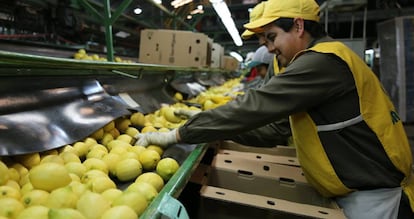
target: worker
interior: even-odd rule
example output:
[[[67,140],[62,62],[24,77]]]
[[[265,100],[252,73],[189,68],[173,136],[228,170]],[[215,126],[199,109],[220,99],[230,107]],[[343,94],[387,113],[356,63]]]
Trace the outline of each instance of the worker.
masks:
[[[255,69],[257,73],[256,75],[252,76],[253,78],[245,82],[245,89],[248,89],[253,87],[257,87],[263,84],[264,79],[269,72],[269,68],[273,62],[273,57],[275,56],[271,53],[269,53],[267,47],[263,45],[256,50],[253,57],[248,63],[246,67],[251,69]]]
[[[154,144],[165,146],[179,142],[192,143],[209,142],[229,137],[266,124],[289,115],[298,158],[308,182],[323,195],[335,199],[348,218],[414,218],[414,179],[412,175],[412,155],[403,125],[393,105],[376,76],[360,57],[344,44],[328,37],[319,21],[319,7],[314,0],[268,0],[262,17],[245,25],[245,28],[253,30],[262,29],[270,42],[269,51],[275,54],[285,70],[282,74],[272,77],[268,83],[258,89],[251,89],[244,95],[220,107],[202,112],[189,119],[181,128],[163,133],[147,133],[139,136],[138,143],[142,145]],[[227,123],[226,127],[217,128],[217,124]]]

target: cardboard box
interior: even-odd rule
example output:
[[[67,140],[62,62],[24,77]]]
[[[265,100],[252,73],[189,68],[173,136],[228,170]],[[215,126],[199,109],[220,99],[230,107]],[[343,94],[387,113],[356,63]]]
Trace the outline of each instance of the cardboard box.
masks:
[[[307,183],[300,168],[296,167],[260,161],[245,159],[235,156],[221,154],[217,154],[213,161],[208,175],[207,184],[202,187],[200,191],[200,207],[197,218],[213,218],[217,219],[238,218],[333,218],[345,218],[344,214],[334,201],[323,197],[311,186]]]
[[[224,49],[221,45],[217,43],[213,43],[212,46],[211,59],[211,63],[210,67],[213,68],[220,68],[222,64],[223,60],[224,53]]]
[[[205,34],[188,31],[157,29],[146,29],[141,31],[139,58],[139,62],[143,63],[190,67],[209,67],[211,63],[211,48],[212,40]]]
[[[232,150],[242,152],[248,152],[266,154],[270,155],[283,156],[292,157],[296,157],[296,148],[291,146],[282,146],[282,145],[274,147],[256,147],[239,144],[235,142],[231,141],[218,141],[210,144],[211,147],[215,147],[218,151],[219,149]]]
[[[223,56],[223,60],[222,69],[230,71],[237,71],[239,68],[239,63],[235,58],[231,56],[225,56],[227,55]]]
[[[297,158],[298,157],[294,157],[275,155],[271,155],[263,153],[248,152],[244,152],[233,150],[223,149],[219,149],[216,153],[227,155],[236,156],[245,159],[253,160],[258,161],[262,161],[279,164],[294,166],[300,166],[300,164]]]

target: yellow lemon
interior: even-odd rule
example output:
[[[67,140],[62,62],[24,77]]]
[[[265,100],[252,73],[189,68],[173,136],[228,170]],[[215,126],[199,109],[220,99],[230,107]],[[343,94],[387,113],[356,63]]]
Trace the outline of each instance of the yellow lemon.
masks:
[[[20,176],[20,178],[27,174],[29,171],[26,167],[19,163],[14,163],[9,167],[16,169],[18,172]]]
[[[113,201],[112,206],[116,206],[125,205],[131,207],[135,212],[138,216],[142,214],[144,212],[148,205],[148,201],[146,199],[142,194],[135,192],[124,192],[124,193]]]
[[[48,218],[49,208],[39,205],[35,205],[37,206],[30,206],[22,210],[19,214],[16,219],[50,219],[49,216]]]
[[[113,137],[114,139],[118,137],[120,135],[120,131],[116,128],[112,129],[107,132],[110,133]]]
[[[115,126],[119,131],[124,133],[127,128],[131,125],[131,122],[129,118],[119,118],[115,120]]]
[[[164,149],[162,147],[155,145],[150,145],[146,147],[146,149],[153,150],[157,152],[160,156],[162,156],[164,152]]]
[[[49,218],[47,219],[86,219],[86,217],[79,211],[75,209],[69,208],[56,208],[58,209],[53,208],[49,210],[48,214]]]
[[[146,149],[146,150],[140,153],[139,157],[139,161],[144,169],[145,170],[149,170],[147,171],[153,170],[156,168],[157,164],[160,160],[161,158],[158,152],[157,152],[153,150]]]
[[[71,178],[72,183],[73,181],[77,181],[80,182],[81,180],[79,176],[74,173],[69,173],[69,174]]]
[[[55,163],[62,164],[62,165],[66,163],[64,162],[63,158],[58,155],[54,154],[50,154],[50,155],[43,156],[40,162],[41,164],[46,163],[54,162]]]
[[[84,143],[89,147],[94,145],[97,144],[97,140],[91,137],[88,137],[84,139]]]
[[[30,182],[29,175],[29,173],[26,174],[20,177],[19,184],[20,185],[22,186],[29,182]]]
[[[20,191],[21,187],[18,182],[17,182],[13,180],[9,180],[3,185],[5,186],[9,186],[13,188],[15,188],[15,189]]]
[[[123,205],[119,205],[121,206],[115,206],[105,211],[102,216],[101,219],[113,219],[117,218],[128,219],[137,219],[138,217],[138,216],[134,210],[131,207]]]
[[[34,166],[38,165],[39,164],[41,160],[40,155],[39,153],[29,153],[31,154],[27,154],[15,156],[15,159],[22,164],[27,168],[30,169]]]
[[[183,99],[183,95],[179,92],[177,92],[174,94],[174,98],[178,101],[182,101]]]
[[[144,126],[145,122],[145,118],[144,114],[143,114],[140,112],[136,112],[134,113],[130,116],[130,118],[131,124],[137,126]]]
[[[109,152],[107,148],[107,147],[102,144],[97,144],[99,143],[92,145],[90,148],[89,152],[93,150],[101,150],[107,153],[108,152]]]
[[[135,159],[129,158],[122,160],[117,163],[115,173],[116,177],[121,181],[127,181],[135,179],[138,176],[142,173],[142,166],[140,162]]]
[[[109,150],[111,151],[113,149],[120,147],[127,149],[130,147],[133,147],[130,144],[124,141],[115,139],[115,140],[110,141],[110,143],[109,141],[107,145],[106,145]]]
[[[168,181],[175,173],[179,168],[179,164],[178,163],[175,159],[167,157],[168,158],[164,158],[159,161],[156,167],[156,172],[165,180],[163,181]]]
[[[108,174],[108,168],[105,162],[100,159],[96,158],[87,158],[83,163],[83,164],[86,168],[88,170],[86,171],[95,169],[100,170],[105,173]]]
[[[108,189],[101,193],[103,197],[109,201],[111,203],[117,198],[124,193],[120,190],[116,188],[111,188],[109,189]]]
[[[122,141],[127,142],[125,143],[131,144],[133,140],[133,139],[130,135],[126,134],[122,134],[120,135],[115,139]]]
[[[104,134],[104,131],[102,127],[101,129],[99,129],[90,135],[91,138],[93,138],[98,141],[99,140],[101,140]]]
[[[20,191],[22,195],[23,193],[23,195],[33,190],[34,189],[32,184],[29,182],[25,183],[27,184],[22,185],[22,186]]]
[[[15,180],[13,181],[19,182],[20,178],[20,175],[18,171],[14,168],[9,168],[8,171],[8,175],[7,173],[3,173],[4,169],[2,171],[1,169],[2,167],[0,167],[0,186],[1,184],[2,186],[1,181],[3,180],[7,177],[9,177],[9,180]],[[1,163],[0,165],[1,166]]]
[[[51,162],[53,163],[48,163],[40,164],[32,168],[29,173],[29,179],[31,183],[35,189],[41,189],[49,192],[57,188],[66,186],[72,181],[67,170],[64,165],[59,164]]]
[[[13,219],[17,217],[24,208],[23,204],[19,201],[15,199],[11,198],[4,198],[0,199],[0,216],[4,216],[4,217]]]
[[[0,162],[0,185],[4,185],[9,179],[10,175],[9,177],[9,169],[1,160]]]
[[[81,178],[87,171],[87,168],[81,163],[74,162],[70,162],[65,164],[65,167],[69,173],[71,173],[75,174],[79,177]]]
[[[86,192],[78,200],[76,209],[82,213],[87,219],[99,219],[106,210],[110,209],[111,203],[107,200],[100,194],[92,192]]]
[[[101,159],[107,154],[109,153],[103,150],[97,149],[93,149],[89,151],[86,156],[86,159],[94,158]]]
[[[114,138],[111,133],[105,132],[107,133],[104,133],[103,137],[100,142],[101,142],[102,145],[107,145],[110,141],[114,140]]]
[[[142,128],[141,133],[153,132],[157,132],[157,129],[155,127],[151,126],[144,126],[146,127]]]
[[[115,128],[115,123],[116,122],[112,121],[108,123],[103,127],[104,132],[105,131],[106,132],[111,130]]]
[[[91,169],[93,170],[88,170],[81,178],[81,182],[86,184],[89,181],[94,178],[104,176],[102,177],[107,177],[108,175],[104,172],[100,170],[96,169]]]
[[[88,151],[90,146],[87,144],[83,142],[79,141],[80,142],[77,142],[73,144],[73,148],[74,148],[76,152],[77,150],[77,154],[80,158],[81,157],[87,156],[86,155]]]
[[[25,207],[27,207],[37,205],[45,205],[48,199],[49,193],[43,190],[32,190],[30,191],[29,191],[25,194],[22,196],[21,201]]]
[[[164,116],[166,120],[172,123],[179,123],[181,120],[182,119],[174,114],[175,109],[171,107],[170,107],[168,108],[164,111]]]
[[[125,134],[130,135],[128,136],[135,137],[138,133],[139,135],[139,130],[137,128],[133,127],[128,127],[125,132]]]
[[[73,181],[68,185],[71,187],[72,191],[78,195],[78,197],[82,196],[86,191],[88,191],[87,185],[77,181]]]
[[[142,146],[137,146],[139,145],[128,148],[128,151],[131,152],[135,153],[138,157],[139,155],[139,154],[145,150],[146,150],[146,148]]]
[[[61,157],[65,164],[68,163],[72,162],[81,163],[81,160],[80,159],[76,153],[77,152],[71,151],[66,151],[59,154],[60,158]]]
[[[59,149],[59,153],[68,152],[72,152],[76,154],[77,154],[77,152],[73,147],[72,145],[66,145],[64,146]]]
[[[98,177],[92,178],[87,184],[89,189],[94,192],[99,193],[101,193],[109,189],[115,189],[116,187],[116,185],[109,177],[105,176],[100,176]]]
[[[113,153],[107,153],[102,159],[106,164],[108,168],[109,173],[113,175],[115,175],[116,169],[116,164],[121,160],[121,156],[119,154]]]
[[[164,186],[164,181],[162,177],[156,173],[154,172],[147,172],[142,174],[136,178],[135,182],[143,182],[151,184],[159,193],[161,190]]]
[[[74,192],[70,186],[66,186],[64,187],[58,188],[52,191],[49,195],[45,205],[50,208],[75,208],[78,200],[79,199],[78,195]]]
[[[149,203],[154,199],[155,199],[158,194],[157,190],[150,184],[145,182],[134,182],[127,187],[126,192],[136,192],[142,194],[146,199]]]
[[[17,200],[20,200],[21,195],[20,190],[17,189],[9,186],[7,186],[3,185],[5,186],[0,186],[0,198],[4,198],[8,197],[9,198],[13,198]]]

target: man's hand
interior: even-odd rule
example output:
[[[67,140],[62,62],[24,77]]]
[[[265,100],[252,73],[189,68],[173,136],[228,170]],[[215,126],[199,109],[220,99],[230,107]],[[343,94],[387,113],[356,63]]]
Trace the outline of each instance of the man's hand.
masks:
[[[164,148],[168,146],[169,145],[174,144],[178,142],[177,137],[177,130],[175,129],[168,132],[153,132],[141,133],[135,136],[136,139],[138,139],[136,143],[134,144],[137,145],[146,147],[149,145],[157,145]]]
[[[176,109],[174,112],[175,115],[181,117],[186,117],[187,119],[192,117],[197,114],[201,112],[201,110],[197,110],[181,109]]]

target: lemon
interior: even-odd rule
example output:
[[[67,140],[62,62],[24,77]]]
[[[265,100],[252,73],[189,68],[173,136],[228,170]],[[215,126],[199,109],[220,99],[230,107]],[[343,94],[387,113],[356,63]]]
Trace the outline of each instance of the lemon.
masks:
[[[103,137],[100,142],[101,142],[102,145],[107,145],[110,141],[114,140],[114,138],[111,133],[105,132],[107,133],[104,133]]]
[[[121,160],[121,156],[119,154],[113,153],[107,153],[102,159],[106,164],[108,168],[109,173],[113,175],[115,175],[116,169],[116,164]]]
[[[106,132],[111,130],[115,128],[115,123],[116,122],[112,121],[108,123],[103,127],[104,132],[105,131]]]
[[[49,195],[45,205],[50,208],[75,208],[78,200],[79,199],[78,195],[74,192],[70,186],[66,186],[64,187],[58,188],[52,191]]]
[[[87,171],[87,168],[81,163],[74,162],[70,162],[65,164],[65,167],[69,173],[71,173],[75,174],[81,178]]]
[[[108,152],[98,149],[93,149],[89,151],[86,156],[86,159],[94,158],[101,159],[107,154],[108,154]]]
[[[77,150],[77,154],[80,158],[81,157],[87,156],[86,155],[88,151],[90,146],[87,144],[83,142],[79,142],[81,141],[77,142],[73,144],[73,148],[74,148],[76,152]]]
[[[29,182],[28,182],[22,186],[20,191],[23,195],[33,190],[34,190],[33,185]]]
[[[0,167],[0,185],[2,185],[1,182],[5,177],[9,177],[9,180],[13,180],[17,182],[19,182],[20,178],[20,175],[18,171],[14,168],[9,168],[8,171],[8,175],[7,173],[3,173],[1,169],[2,167]],[[3,179],[1,178],[4,177]],[[1,163],[0,165],[1,166]]]
[[[128,151],[128,149],[123,147],[115,147],[117,148],[113,148],[110,152],[110,154],[116,154],[120,155],[120,156]]]
[[[164,112],[164,116],[166,120],[172,123],[179,123],[181,120],[182,119],[174,114],[175,109],[171,107],[168,107]]]
[[[115,174],[117,178],[121,181],[127,181],[135,179],[138,176],[142,173],[142,166],[140,162],[135,159],[129,158],[128,158],[118,162],[116,165]]]
[[[13,219],[17,217],[24,208],[23,204],[19,201],[15,199],[11,198],[3,198],[1,199],[0,200],[0,216],[2,216]]]
[[[159,161],[156,167],[156,172],[165,180],[163,181],[168,181],[175,173],[179,168],[179,164],[178,163],[175,159],[167,157],[168,158],[164,158]]]
[[[92,145],[90,148],[89,152],[93,150],[101,150],[107,153],[109,152],[107,148],[107,147],[102,144],[97,144],[99,143]]]
[[[92,170],[90,170],[85,173],[81,178],[81,182],[84,183],[89,183],[87,182],[94,178],[104,176],[102,177],[107,177],[108,175],[104,172],[100,170],[94,169]]]
[[[65,164],[68,163],[72,162],[81,163],[81,160],[80,159],[76,153],[77,152],[71,151],[65,151],[63,152],[62,152],[58,155],[61,157]]]
[[[127,142],[125,143],[131,144],[133,139],[132,138],[130,135],[126,134],[122,134],[120,135],[115,139],[122,141]]]
[[[84,139],[84,143],[89,147],[93,146],[93,145],[97,144],[97,140],[91,137],[88,137]]]
[[[20,176],[20,178],[27,174],[29,171],[26,167],[19,163],[14,163],[9,167],[16,169],[18,172]]]
[[[107,145],[106,145],[109,150],[111,151],[111,150],[119,147],[123,148],[127,150],[129,147],[133,147],[130,144],[124,141],[115,139],[115,140],[110,141]]]
[[[29,175],[29,173],[26,174],[21,176],[19,181],[19,185],[23,186],[24,185],[29,182],[30,182]]]
[[[72,181],[69,185],[74,193],[78,195],[78,197],[79,197],[85,193],[87,191],[88,191],[87,185],[77,181]]]
[[[40,154],[38,153],[31,153],[29,154],[19,155],[15,156],[15,159],[22,164],[27,168],[30,169],[35,166],[39,164],[41,160],[40,158]]]
[[[135,192],[124,192],[124,193],[113,201],[112,206],[116,206],[125,205],[131,207],[135,212],[138,216],[142,214],[145,210],[148,205],[148,203],[146,199],[142,194]]]
[[[136,112],[134,113],[130,116],[130,118],[131,124],[137,126],[144,126],[145,122],[145,118],[144,114],[143,114],[140,112]]]
[[[149,203],[154,199],[155,199],[158,194],[158,193],[155,187],[154,188],[151,184],[144,182],[134,182],[127,187],[126,192],[136,192],[142,194],[146,199]]]
[[[125,134],[130,135],[128,136],[135,137],[138,133],[139,135],[139,130],[137,128],[133,127],[129,127],[125,130]]]
[[[49,219],[48,216],[49,208],[39,205],[35,205],[37,206],[30,206],[22,210],[19,214],[16,219]]]
[[[25,207],[27,207],[37,205],[45,205],[48,199],[49,193],[43,190],[32,190],[30,191],[29,191],[25,194],[22,196],[21,201]]]
[[[107,200],[100,194],[92,192],[86,192],[78,200],[76,209],[82,213],[87,219],[99,219],[106,210],[110,209],[111,203]]]
[[[174,98],[178,101],[182,101],[183,99],[183,95],[179,92],[177,92],[174,94]]]
[[[95,139],[96,140],[101,140],[104,134],[104,132],[103,128],[96,130],[95,132],[90,135],[90,137]]]
[[[66,186],[72,181],[67,170],[64,165],[59,164],[55,163],[44,163],[34,167],[30,170],[29,175],[30,184],[31,183],[35,189],[41,189],[49,192],[57,188]]]
[[[62,147],[59,149],[60,154],[61,153],[66,152],[72,152],[76,154],[77,154],[77,151],[73,148],[74,147],[70,145],[66,145]]]
[[[117,218],[128,219],[137,219],[138,217],[138,216],[132,208],[128,206],[122,205],[118,206],[115,206],[111,208],[104,212],[101,218],[102,219],[113,219]]]
[[[13,198],[17,200],[20,200],[21,195],[20,190],[17,189],[9,186],[7,186],[3,185],[5,186],[0,186],[0,199],[3,198]]]
[[[139,145],[128,148],[128,151],[131,152],[135,153],[139,158],[139,154],[145,150],[146,150],[146,148],[142,146],[137,146]]]
[[[48,219],[86,219],[86,217],[79,211],[75,209],[67,208],[60,208],[58,209],[50,209],[48,213]]]
[[[96,158],[87,158],[83,163],[84,166],[86,167],[87,171],[90,170],[96,169],[101,171],[105,173],[106,174],[108,174],[108,168],[105,162],[100,159]]]
[[[147,171],[153,170],[156,168],[157,164],[160,160],[161,158],[158,152],[157,152],[153,150],[146,149],[146,150],[140,153],[139,157],[139,161],[144,169],[145,170],[149,170]]]
[[[142,174],[136,178],[135,182],[145,182],[151,184],[159,193],[161,190],[164,186],[164,181],[162,177],[156,173],[154,172],[147,172]]]
[[[0,162],[0,185],[4,185],[9,179],[10,175],[9,177],[9,170],[7,166],[1,161]]]
[[[141,133],[153,132],[157,132],[157,129],[155,127],[151,126],[144,126],[146,127],[142,128]]]
[[[119,118],[115,120],[115,127],[121,132],[125,132],[126,129],[132,124],[129,118]]]
[[[120,135],[120,131],[116,128],[112,129],[107,132],[110,133],[113,137],[114,139],[118,137]]]
[[[92,178],[87,184],[89,189],[94,192],[99,193],[101,193],[109,189],[115,189],[116,187],[116,185],[109,177],[105,176],[100,176],[98,177]]]
[[[119,189],[115,188],[112,188],[108,189],[101,193],[102,196],[111,203],[117,198],[123,194],[123,191]]]
[[[62,164],[62,165],[66,163],[64,162],[63,158],[58,155],[54,154],[51,154],[43,156],[40,162],[41,164],[46,163],[54,162],[55,163]]]
[[[157,152],[160,156],[162,156],[164,152],[164,149],[162,147],[155,145],[150,145],[146,147],[146,149],[153,150]]]
[[[11,180],[9,180],[3,185],[8,186],[9,186],[13,188],[15,188],[15,189],[20,191],[21,188],[18,182],[15,181],[10,179]]]
[[[79,176],[74,173],[69,173],[69,175],[71,178],[72,183],[73,181],[77,181],[80,182],[81,180]]]

